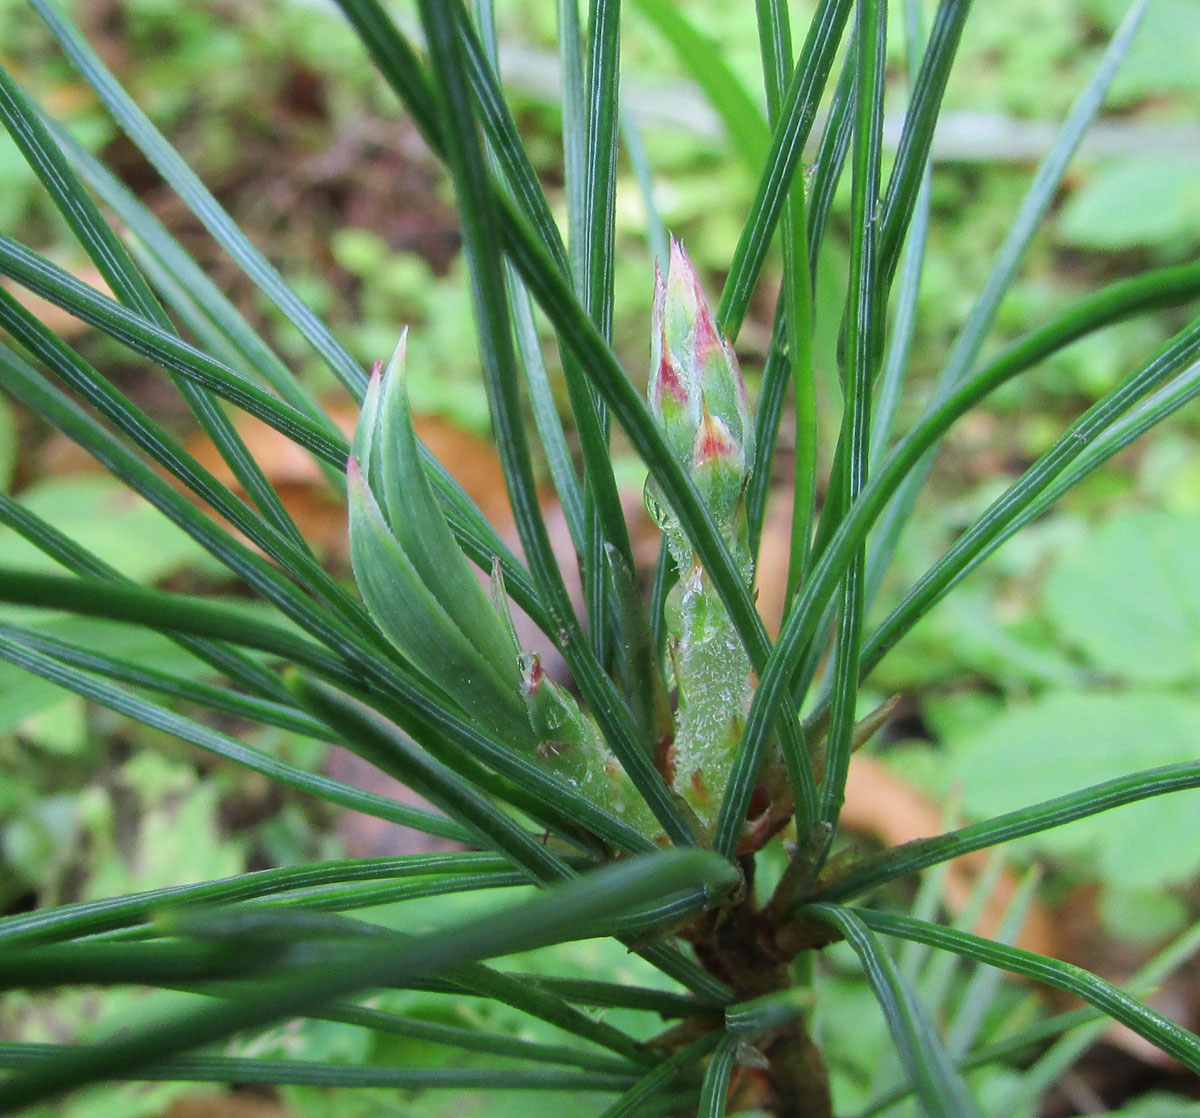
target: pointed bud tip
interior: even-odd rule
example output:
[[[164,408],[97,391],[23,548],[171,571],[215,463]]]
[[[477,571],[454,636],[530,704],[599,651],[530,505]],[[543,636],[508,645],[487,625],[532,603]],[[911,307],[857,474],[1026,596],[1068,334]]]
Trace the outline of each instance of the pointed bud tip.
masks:
[[[408,329],[406,325],[402,330],[396,346],[387,364],[386,375],[389,379],[394,375],[399,376],[403,381],[405,368]]]
[[[668,285],[673,281],[687,290],[688,294],[702,306],[706,305],[697,273],[686,250],[680,241],[672,237],[668,278]]]
[[[678,270],[686,271],[692,269],[686,252],[682,245],[681,241],[672,235],[669,240],[669,273]]]

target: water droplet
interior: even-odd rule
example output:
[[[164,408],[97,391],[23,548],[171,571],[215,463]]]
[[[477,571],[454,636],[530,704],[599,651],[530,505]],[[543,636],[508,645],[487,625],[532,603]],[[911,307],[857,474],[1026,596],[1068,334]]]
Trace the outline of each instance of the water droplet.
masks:
[[[656,494],[653,479],[648,479],[644,488],[644,501],[648,513],[659,528],[665,529],[670,517],[669,511]]]

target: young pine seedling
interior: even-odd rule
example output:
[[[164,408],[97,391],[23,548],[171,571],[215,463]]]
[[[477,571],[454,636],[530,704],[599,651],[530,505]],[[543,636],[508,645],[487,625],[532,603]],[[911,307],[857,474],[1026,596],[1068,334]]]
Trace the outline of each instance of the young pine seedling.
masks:
[[[177,992],[177,1007],[148,1023],[114,1019],[101,1039],[0,1043],[0,1111],[10,1113],[107,1080],[256,1083],[388,1094],[401,1109],[444,1092],[553,1091],[570,1114],[833,1114],[836,1039],[875,1025],[823,1014],[821,951],[844,940],[868,979],[904,1081],[881,1084],[870,1114],[916,1102],[927,1115],[981,1115],[980,1079],[1084,1019],[1072,1015],[997,1038],[958,1026],[949,1041],[893,960],[894,943],[919,944],[1065,990],[1199,1072],[1200,1039],[1113,985],[1074,966],[894,909],[881,887],[971,852],[1149,797],[1200,786],[1200,762],[1133,773],[1004,815],[868,856],[835,847],[851,754],[888,715],[860,711],[859,683],[959,581],[1060,496],[1200,391],[1200,319],[1189,323],[1078,417],[909,587],[875,629],[868,611],[941,440],[970,408],[1070,343],[1128,317],[1196,301],[1200,267],[1189,263],[1110,283],[981,360],[999,305],[1134,34],[1146,3],[1133,4],[1042,163],[931,393],[905,386],[929,217],[929,149],[970,2],[940,0],[925,40],[919,3],[904,11],[910,92],[894,161],[884,176],[882,129],[889,8],[880,0],[818,0],[795,45],[786,4],[756,3],[767,113],[678,6],[635,0],[709,92],[757,186],[714,309],[681,247],[651,227],[661,257],[649,326],[649,400],[612,351],[622,4],[558,4],[566,221],[560,229],[501,90],[490,1],[420,0],[421,37],[402,31],[378,0],[338,0],[346,22],[323,29],[363,50],[452,179],[471,285],[479,359],[521,553],[515,553],[413,434],[403,346],[372,376],[251,243],[50,0],[29,4],[115,122],[354,400],[361,414],[350,446],[320,400],[136,197],[0,71],[0,119],[110,295],[81,282],[47,255],[0,234],[0,387],[25,410],[78,444],[208,552],[256,606],[142,587],[13,495],[0,492],[0,520],[56,563],[57,574],[0,565],[0,657],[44,680],[292,789],[454,842],[450,853],[311,863],[0,917],[0,979],[7,989],[143,987]],[[310,453],[348,507],[354,584],[326,571],[241,435],[239,412],[265,423]],[[227,485],[11,292],[39,294],[172,381],[236,481]],[[753,600],[766,493],[790,386],[796,459],[787,607],[778,640],[769,641]],[[838,185],[849,179],[848,273],[836,303],[839,363],[831,445],[818,444],[813,287]],[[282,758],[229,726],[257,725],[350,749],[422,794],[436,812],[365,792]],[[434,1046],[451,1056],[324,1062],[307,1051],[263,1059],[262,1030],[297,1019]],[[614,424],[649,470],[646,498],[665,540],[649,595],[642,597],[612,464]],[[733,347],[777,242],[782,278],[756,406],[751,410]],[[557,494],[584,584],[579,617],[550,544],[534,466],[540,452]],[[76,618],[121,635],[139,627],[186,651],[188,670],[80,639]],[[576,940],[604,939],[637,956],[639,979],[581,974]],[[534,310],[551,329],[570,415],[563,427]],[[484,913],[456,908],[448,893],[523,888]],[[515,605],[541,630],[540,647],[524,647],[510,618]],[[625,133],[628,156],[644,170],[637,133]],[[551,648],[571,678],[549,678]]]

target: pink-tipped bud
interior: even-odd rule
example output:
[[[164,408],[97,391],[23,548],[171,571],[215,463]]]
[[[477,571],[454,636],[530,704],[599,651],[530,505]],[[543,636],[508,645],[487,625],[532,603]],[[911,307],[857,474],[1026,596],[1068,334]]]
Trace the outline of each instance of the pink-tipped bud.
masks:
[[[679,242],[672,238],[667,276],[663,276],[656,267],[649,404],[655,420],[674,456],[701,482],[697,469],[704,471],[706,489],[715,474],[721,477],[710,511],[721,520],[730,516],[753,463],[753,433],[743,379],[731,346],[718,329],[695,270]],[[731,487],[736,495],[732,507],[726,499]]]
[[[691,461],[691,475],[703,500],[718,524],[733,523],[742,493],[747,473],[744,454],[723,420],[710,414],[705,407],[700,426],[696,432]]]

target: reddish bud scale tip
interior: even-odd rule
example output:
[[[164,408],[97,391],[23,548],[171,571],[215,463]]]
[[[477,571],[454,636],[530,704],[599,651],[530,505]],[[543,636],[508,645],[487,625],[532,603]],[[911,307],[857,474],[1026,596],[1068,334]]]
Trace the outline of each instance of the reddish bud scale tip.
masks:
[[[382,379],[383,363],[381,359],[378,359],[373,362],[369,380],[376,383]]]
[[[678,282],[688,281],[693,293],[698,290],[695,280],[695,273],[685,249],[677,238],[671,235],[669,243],[669,258],[668,277],[675,277]]]
[[[731,517],[753,461],[753,433],[748,411],[744,381],[731,346],[722,335],[702,291],[699,277],[681,244],[672,237],[666,275],[656,264],[649,404],[654,418],[675,458],[690,471],[715,516]]]
[[[655,379],[652,390],[656,395],[655,403],[660,404],[665,397],[669,397],[681,404],[687,404],[689,400],[688,388],[679,372],[672,363],[668,354],[665,351],[659,364],[658,375]]]
[[[702,465],[721,460],[740,458],[740,452],[724,422],[710,415],[706,409],[698,432],[693,457],[694,465]]]
[[[358,486],[363,484],[363,480],[358,460],[356,455],[352,454],[347,458],[346,470],[348,482],[352,485]]]
[[[526,695],[532,696],[540,689],[546,677],[546,673],[540,662],[540,657],[533,653],[529,653],[522,657],[521,667],[523,687]]]
[[[698,360],[702,361],[714,351],[724,356],[725,350],[707,303],[701,300],[695,330],[694,346]]]

